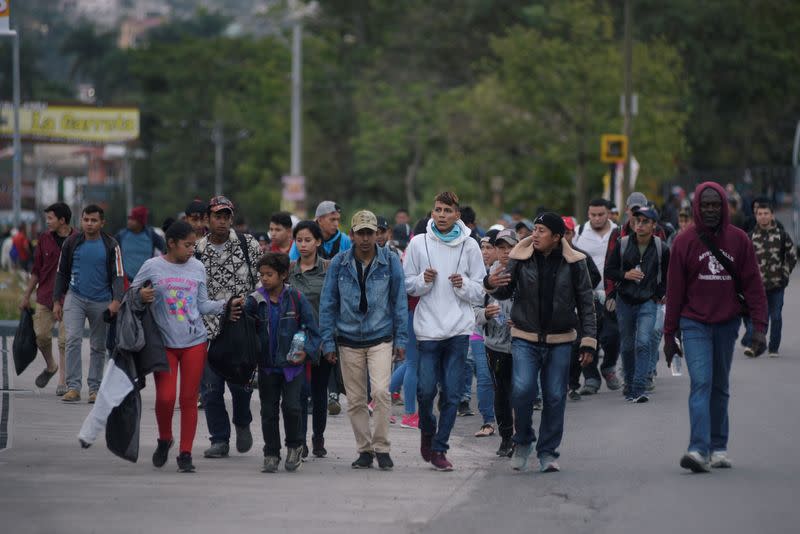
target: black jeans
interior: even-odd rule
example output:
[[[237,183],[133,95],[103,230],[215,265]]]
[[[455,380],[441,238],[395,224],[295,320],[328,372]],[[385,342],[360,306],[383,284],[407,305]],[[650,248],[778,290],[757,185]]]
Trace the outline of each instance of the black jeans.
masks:
[[[511,395],[512,391],[513,360],[511,354],[493,351],[487,347],[486,350],[494,387],[494,409],[499,433],[502,439],[507,440],[513,436],[514,426],[513,412]]]
[[[602,312],[597,314],[598,322],[597,328],[600,333],[600,345],[603,351],[603,362],[601,366],[599,356],[595,357],[592,363],[583,370],[584,377],[588,380],[594,380],[599,386],[601,379],[601,373],[614,372],[618,363],[620,343],[619,330],[616,317],[616,313],[610,313],[602,306]]]
[[[301,399],[301,392],[304,381],[304,377],[302,373],[294,378],[290,383],[286,381],[283,373],[265,373],[259,369],[259,394],[261,402],[261,416],[262,432],[265,444],[264,449],[264,456],[273,456],[280,457],[281,445],[279,422],[279,408],[281,409],[286,437],[285,443],[288,448],[302,447],[303,441],[301,420],[302,416]]]
[[[304,380],[302,396],[302,430],[304,443],[307,443],[308,415],[308,398],[311,397],[312,405],[312,439],[323,439],[327,421],[328,384],[333,367],[325,358],[321,358],[318,365],[311,365],[311,377],[310,384]]]
[[[580,379],[582,368],[579,361],[579,351],[580,343],[576,342],[572,344],[570,360],[569,377],[569,384],[568,386],[569,390],[575,390],[580,389]]]

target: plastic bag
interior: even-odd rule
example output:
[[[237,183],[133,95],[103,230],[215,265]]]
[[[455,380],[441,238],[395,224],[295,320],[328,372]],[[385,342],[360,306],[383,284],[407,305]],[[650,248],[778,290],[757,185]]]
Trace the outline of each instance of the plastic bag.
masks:
[[[13,343],[13,356],[16,373],[19,376],[29,365],[36,357],[38,349],[36,342],[36,335],[34,329],[33,318],[33,314],[29,307],[22,310],[18,326],[15,335]]]

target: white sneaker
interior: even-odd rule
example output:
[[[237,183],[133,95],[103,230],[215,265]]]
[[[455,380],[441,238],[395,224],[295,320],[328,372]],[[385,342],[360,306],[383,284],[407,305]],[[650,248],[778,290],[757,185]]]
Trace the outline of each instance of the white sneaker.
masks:
[[[748,347],[744,349],[744,355],[751,358],[755,357],[754,351],[749,347]]]
[[[690,451],[683,455],[680,461],[680,466],[685,469],[688,469],[695,473],[706,473],[710,472],[710,466],[708,460],[696,451]]]
[[[769,352],[768,355],[769,358],[777,358],[779,357],[779,353],[777,352]]]
[[[716,451],[711,454],[710,466],[713,468],[731,468],[732,464],[728,456],[726,451]]]

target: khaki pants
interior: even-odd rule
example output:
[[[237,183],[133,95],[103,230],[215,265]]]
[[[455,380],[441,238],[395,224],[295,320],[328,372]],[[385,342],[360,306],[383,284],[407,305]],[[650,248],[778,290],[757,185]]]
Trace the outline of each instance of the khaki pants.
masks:
[[[347,410],[356,440],[358,452],[374,452],[387,453],[391,450],[388,437],[391,403],[389,391],[392,363],[393,346],[391,341],[367,348],[355,348],[339,346],[341,365],[348,405]],[[373,417],[374,423],[374,431],[370,432],[370,417],[367,405],[367,379],[370,380],[372,398],[375,404]]]
[[[33,318],[34,328],[37,345],[48,364],[53,361],[52,340],[52,330],[56,321],[52,310],[38,303],[35,305],[35,312]],[[58,344],[60,356],[59,364],[59,368],[63,374],[66,340],[66,334],[63,320],[59,325],[58,334]],[[59,381],[63,384],[63,379]]]

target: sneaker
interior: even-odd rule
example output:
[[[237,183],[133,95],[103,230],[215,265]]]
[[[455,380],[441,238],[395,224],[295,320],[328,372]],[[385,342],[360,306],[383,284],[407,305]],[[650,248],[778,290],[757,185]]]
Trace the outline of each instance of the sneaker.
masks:
[[[277,472],[279,467],[280,461],[280,457],[276,456],[265,456],[263,462],[261,470],[262,473],[273,473]]]
[[[173,440],[165,440],[157,439],[157,447],[153,454],[152,458],[152,462],[155,467],[160,468],[165,464],[168,458],[168,453],[174,442]]]
[[[695,451],[690,451],[683,455],[680,461],[680,465],[682,468],[690,470],[695,473],[706,473],[710,472],[710,466],[708,460],[699,453]]]
[[[226,442],[217,442],[211,444],[210,448],[204,451],[204,458],[223,458],[228,456],[229,452],[229,444]]]
[[[630,398],[631,397],[630,388],[627,384],[624,384],[622,388],[622,392],[626,399]]]
[[[89,394],[89,396],[87,402],[89,404],[93,404],[96,402],[97,396],[97,392],[95,391],[91,391]]]
[[[372,454],[369,452],[361,452],[356,460],[351,464],[352,468],[357,469],[365,469],[372,468],[374,459]]]
[[[655,378],[651,377],[647,379],[647,383],[645,388],[647,392],[651,392],[655,390],[656,385],[655,387],[654,379]]]
[[[376,453],[378,465],[380,469],[385,471],[393,469],[394,465],[389,453]]]
[[[603,378],[605,379],[607,388],[612,391],[619,390],[622,386],[621,382],[617,375],[615,371],[611,371],[602,373]]]
[[[594,386],[590,385],[584,385],[578,392],[581,396],[585,396],[584,395],[588,396],[592,395],[597,394],[598,390],[598,388]]]
[[[422,457],[425,462],[431,462],[432,454],[432,442],[433,436],[428,434],[421,433],[421,439],[420,452]]]
[[[649,397],[645,394],[643,394],[636,397],[632,397],[630,401],[631,403],[638,404],[645,403],[649,402]]]
[[[469,401],[460,401],[458,408],[457,413],[458,416],[474,416],[474,412],[471,409]]]
[[[401,393],[392,393],[391,396],[392,401],[392,405],[396,406],[400,406],[404,405],[404,402],[400,394]]]
[[[511,462],[512,469],[519,471],[523,471],[527,468],[528,460],[532,450],[532,444],[523,445],[521,444],[516,444]]]
[[[77,402],[81,400],[80,394],[78,390],[70,389],[62,396],[62,402],[71,403]]]
[[[185,473],[191,473],[195,472],[195,467],[192,463],[192,457],[190,453],[185,452],[181,452],[177,458],[178,472]]]
[[[328,411],[330,416],[339,415],[341,412],[341,404],[339,403],[338,396],[330,395],[328,402]]]
[[[496,455],[500,457],[512,457],[514,450],[514,442],[510,439],[502,439],[500,446],[496,452]]]
[[[543,403],[542,399],[538,399],[534,401],[533,408],[534,411],[541,411],[543,408]]]
[[[748,357],[753,358],[755,357],[755,354],[751,347],[748,347],[744,349],[744,355]]]
[[[556,460],[556,458],[551,456],[543,456],[540,460],[540,472],[545,473],[551,473],[560,471],[560,467]]]
[[[372,416],[374,412],[375,406],[375,401],[373,400],[374,401],[370,401],[367,406],[369,414]]]
[[[52,371],[44,370],[37,376],[35,380],[35,384],[37,388],[42,389],[46,387],[50,380],[57,372],[58,368]]]
[[[284,464],[285,470],[289,472],[293,472],[297,470],[301,465],[302,461],[302,445],[297,447],[292,447],[288,448],[287,453],[287,457]]]
[[[302,447],[301,458],[302,459],[304,460],[305,459],[309,456],[309,450],[307,444],[304,443]]]
[[[417,414],[406,414],[402,416],[400,424],[401,428],[414,429],[419,429],[419,420]]]
[[[445,472],[453,470],[453,466],[451,462],[446,458],[446,453],[438,451],[434,451],[431,455],[431,463],[436,470]]]
[[[252,447],[253,443],[253,439],[252,434],[250,430],[249,425],[245,426],[235,426],[236,432],[236,448],[239,453],[245,453],[249,451]]]
[[[57,384],[56,392],[55,392],[57,396],[62,396],[67,392],[67,388],[65,384],[59,384],[58,386]]]
[[[323,458],[327,456],[327,451],[324,446],[324,438],[312,438],[312,453],[315,457],[319,458]]]
[[[779,357],[779,353],[776,351],[771,351],[768,353],[768,357],[771,358],[777,358]]]
[[[574,389],[569,391],[568,396],[570,400],[575,401],[580,401],[581,399],[581,395],[578,391]]]
[[[710,466],[712,468],[731,468],[732,464],[728,456],[726,451],[715,451],[711,453]]]

